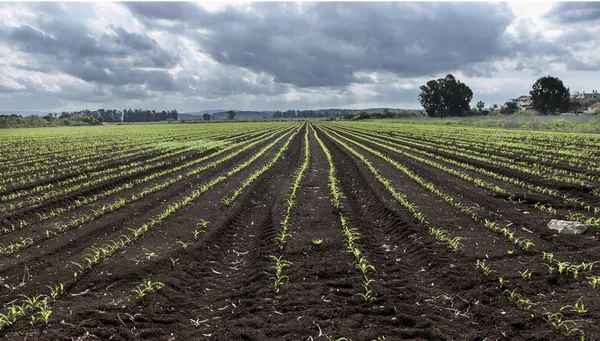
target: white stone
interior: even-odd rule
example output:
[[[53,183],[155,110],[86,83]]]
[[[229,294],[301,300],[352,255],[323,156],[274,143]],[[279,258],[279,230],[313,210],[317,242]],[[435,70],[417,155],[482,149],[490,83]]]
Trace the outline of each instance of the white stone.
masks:
[[[587,226],[581,222],[552,219],[549,223],[548,226],[549,229],[556,230],[560,234],[584,234],[587,230]]]

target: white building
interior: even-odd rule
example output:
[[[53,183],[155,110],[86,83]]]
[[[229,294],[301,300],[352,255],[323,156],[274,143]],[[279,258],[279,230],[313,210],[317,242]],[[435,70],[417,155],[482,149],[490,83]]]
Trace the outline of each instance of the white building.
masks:
[[[589,103],[591,101],[595,99],[600,100],[600,94],[597,90],[593,90],[591,93],[581,92],[583,93],[577,92],[573,93],[570,98],[571,102],[575,102],[581,105],[585,105]]]
[[[525,96],[521,96],[515,99],[511,99],[512,103],[516,103],[520,110],[530,109],[532,108],[532,104],[533,102],[530,96],[529,96],[523,95]]]

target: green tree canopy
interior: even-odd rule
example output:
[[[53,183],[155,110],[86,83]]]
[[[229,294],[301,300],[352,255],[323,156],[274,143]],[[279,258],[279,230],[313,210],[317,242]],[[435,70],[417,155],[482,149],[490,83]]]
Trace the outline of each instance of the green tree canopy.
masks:
[[[518,106],[515,102],[509,101],[510,102],[506,102],[501,110],[503,115],[511,115],[519,111],[519,107]]]
[[[478,111],[482,111],[484,109],[485,105],[486,104],[482,101],[479,101],[476,105],[476,106],[478,110]]]
[[[556,77],[546,76],[539,79],[534,83],[530,92],[533,103],[532,105],[534,109],[543,115],[555,115],[568,110],[570,97],[569,89],[564,86],[562,81]]]
[[[234,120],[235,114],[236,116],[235,112],[236,111],[230,110],[226,113],[228,113],[228,119],[230,120]]]
[[[473,96],[471,89],[463,83],[457,81],[451,73],[444,78],[429,81],[426,85],[420,87],[421,92],[419,99],[424,109],[430,117],[439,117],[464,116],[469,109],[469,104]]]

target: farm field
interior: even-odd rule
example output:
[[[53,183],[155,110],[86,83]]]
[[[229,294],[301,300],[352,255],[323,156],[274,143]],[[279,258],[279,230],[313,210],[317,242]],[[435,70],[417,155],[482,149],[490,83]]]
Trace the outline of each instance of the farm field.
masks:
[[[526,340],[597,340],[600,336],[600,189],[600,135],[484,129],[411,123],[309,121],[195,124],[172,124],[7,130],[0,132],[0,338],[15,340]],[[553,219],[579,221],[589,228],[581,235],[558,234],[546,226]]]

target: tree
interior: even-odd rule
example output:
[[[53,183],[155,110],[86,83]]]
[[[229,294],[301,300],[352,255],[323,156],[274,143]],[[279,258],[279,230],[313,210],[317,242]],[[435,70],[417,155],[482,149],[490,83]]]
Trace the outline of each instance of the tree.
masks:
[[[479,111],[481,112],[484,108],[485,107],[485,103],[483,101],[479,101],[476,106],[478,110]]]
[[[211,115],[207,113],[203,114],[203,119],[208,121],[209,120],[211,119]]]
[[[436,80],[431,80],[425,85],[420,87],[421,92],[419,99],[423,107],[429,116],[436,117],[465,116],[469,108],[469,104],[473,96],[471,89],[463,83],[457,81],[453,75],[449,74],[444,78]]]
[[[67,112],[65,112],[63,111],[59,117],[60,119],[64,119],[71,118],[73,115]]]
[[[564,86],[562,81],[555,77],[547,76],[539,79],[534,83],[530,92],[533,103],[532,105],[534,109],[543,115],[556,115],[563,111],[567,111],[569,107],[569,102],[570,96],[569,89]]]
[[[228,119],[230,120],[234,120],[235,114],[236,116],[235,112],[236,111],[230,110],[226,113],[228,113]]]
[[[507,115],[511,115],[519,111],[519,107],[518,106],[515,102],[509,101],[510,102],[506,102],[504,106],[501,110],[502,114]]]

